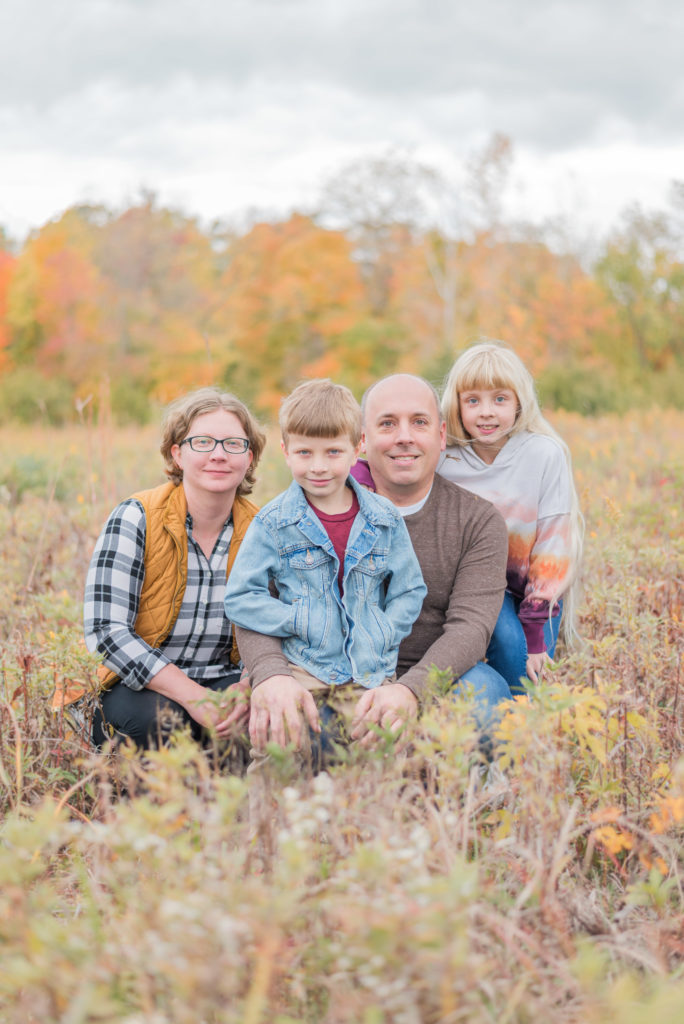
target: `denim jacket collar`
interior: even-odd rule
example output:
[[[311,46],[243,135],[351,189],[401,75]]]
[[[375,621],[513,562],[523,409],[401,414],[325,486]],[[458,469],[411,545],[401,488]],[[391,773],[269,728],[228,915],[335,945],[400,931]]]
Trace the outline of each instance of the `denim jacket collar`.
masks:
[[[352,476],[348,476],[346,483],[355,493],[358,499],[361,512],[366,520],[376,526],[390,526],[395,523],[399,514],[395,511],[390,502],[385,499],[381,502],[376,501],[371,504],[367,497],[367,492]],[[283,496],[278,519],[278,527],[284,527],[299,522],[303,514],[311,509],[304,492],[300,485],[293,481]]]

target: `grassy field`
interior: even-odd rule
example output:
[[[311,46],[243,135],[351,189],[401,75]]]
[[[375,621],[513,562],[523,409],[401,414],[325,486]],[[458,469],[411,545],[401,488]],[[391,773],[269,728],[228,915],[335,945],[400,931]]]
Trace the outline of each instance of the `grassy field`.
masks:
[[[250,837],[245,780],[228,774],[186,740],[146,759],[124,752],[116,760],[84,751],[64,721],[48,709],[56,678],[94,679],[95,661],[83,651],[80,622],[83,580],[95,536],[115,500],[161,479],[155,430],[119,430],[114,437],[87,426],[62,431],[11,429],[0,430],[0,621],[2,684],[0,691],[0,883],[0,1019],[3,1024],[125,1022],[129,1024],[373,1024],[605,1022],[684,1021],[684,681],[682,677],[682,495],[684,491],[684,414],[665,411],[620,419],[554,418],[573,452],[587,529],[581,624],[584,647],[561,657],[545,685],[511,707],[501,725],[498,749],[512,786],[496,801],[475,785],[475,735],[465,702],[428,708],[406,749],[356,755],[327,774],[274,787],[272,832],[260,844]],[[276,445],[270,445],[257,498],[266,500],[286,482]]]

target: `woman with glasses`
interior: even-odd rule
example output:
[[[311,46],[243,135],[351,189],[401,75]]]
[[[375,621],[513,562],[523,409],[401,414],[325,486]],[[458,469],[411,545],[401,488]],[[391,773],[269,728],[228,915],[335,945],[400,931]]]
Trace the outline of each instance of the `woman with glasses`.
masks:
[[[161,450],[169,482],[136,494],[114,508],[97,542],[88,571],[83,612],[87,648],[104,657],[102,691],[93,719],[92,738],[98,747],[108,739],[130,738],[142,749],[164,744],[177,724],[187,723],[198,741],[213,732],[223,739],[237,734],[248,710],[249,681],[241,675],[233,630],[224,613],[224,587],[244,534],[258,508],[246,497],[254,486],[254,473],[266,439],[248,409],[234,395],[203,387],[170,405],[164,420]]]

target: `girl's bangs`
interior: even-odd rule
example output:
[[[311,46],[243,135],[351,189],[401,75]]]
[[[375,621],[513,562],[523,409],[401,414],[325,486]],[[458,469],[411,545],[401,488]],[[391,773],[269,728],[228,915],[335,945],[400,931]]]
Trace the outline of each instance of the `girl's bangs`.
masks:
[[[490,360],[480,360],[477,365],[465,367],[459,377],[458,388],[459,392],[473,390],[485,390],[508,389],[516,391],[516,387],[510,377],[505,375],[501,367],[493,365]]]

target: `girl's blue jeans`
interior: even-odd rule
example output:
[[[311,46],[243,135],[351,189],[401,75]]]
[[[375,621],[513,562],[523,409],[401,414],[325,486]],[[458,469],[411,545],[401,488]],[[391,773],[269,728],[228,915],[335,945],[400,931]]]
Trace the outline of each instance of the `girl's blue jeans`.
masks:
[[[518,614],[521,601],[506,591],[501,610],[486,655],[487,663],[506,680],[513,696],[527,692],[520,679],[526,679],[527,643]],[[544,638],[547,651],[550,657],[554,656],[560,625],[561,613],[544,623]]]

